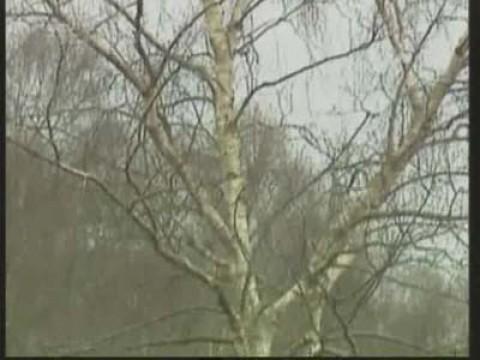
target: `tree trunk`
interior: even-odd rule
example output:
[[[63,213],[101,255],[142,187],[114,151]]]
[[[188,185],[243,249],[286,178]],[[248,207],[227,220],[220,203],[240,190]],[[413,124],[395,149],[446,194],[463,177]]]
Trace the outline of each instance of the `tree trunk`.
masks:
[[[245,328],[245,339],[240,340],[234,344],[236,351],[239,356],[270,356],[275,330],[271,323],[268,319],[262,319],[252,325]]]

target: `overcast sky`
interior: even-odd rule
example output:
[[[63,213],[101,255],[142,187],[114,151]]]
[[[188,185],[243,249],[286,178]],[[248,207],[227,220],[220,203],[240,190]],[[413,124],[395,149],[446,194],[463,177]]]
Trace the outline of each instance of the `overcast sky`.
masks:
[[[291,97],[292,103],[291,112],[286,121],[297,124],[308,125],[313,130],[323,129],[333,134],[345,128],[351,133],[363,118],[364,114],[360,112],[352,113],[352,99],[348,88],[363,87],[376,87],[382,72],[395,76],[392,65],[396,63],[389,43],[385,41],[358,55],[330,63],[295,78],[275,88],[263,91],[255,98],[274,113],[278,108],[276,91],[283,88],[285,99]],[[332,6],[323,7],[318,17],[318,22],[313,29],[318,31],[316,39],[308,41],[309,50],[304,39],[289,23],[284,23],[274,28],[258,41],[256,48],[259,54],[260,61],[258,67],[259,83],[268,80],[273,80],[287,73],[324,57],[343,52],[355,45],[365,41],[356,22],[359,16],[367,20],[372,18],[374,0],[343,0]],[[441,72],[446,68],[458,40],[467,30],[467,21],[456,21],[440,31],[435,30],[418,58],[418,62],[426,66],[419,69],[426,78],[434,79],[433,71]],[[159,1],[146,0],[145,5],[150,16],[151,26],[157,21],[159,12],[164,11],[171,13],[173,19],[181,17],[193,2],[169,0],[165,1],[162,9]],[[278,18],[282,12],[281,1],[264,1],[254,12],[254,22],[258,24]],[[377,91],[368,96],[364,104],[372,111],[384,111],[389,101]],[[457,10],[452,10],[454,6],[465,4],[465,1],[450,0],[447,4],[446,13],[450,12],[457,16],[466,18],[467,13]],[[419,20],[416,27],[421,35],[429,24],[425,21]],[[448,250],[453,248],[449,245],[458,244],[448,237],[441,239]],[[245,95],[244,84],[237,87],[237,97]],[[465,248],[459,248],[459,252],[454,252],[460,257],[466,257]],[[344,116],[328,113],[334,109],[341,112],[346,112]],[[463,180],[458,185],[468,189],[468,179]],[[293,7],[296,1],[285,1]],[[431,9],[438,9],[431,0]],[[241,72],[237,72],[237,79],[241,77]],[[286,111],[289,106],[285,103]]]
[[[324,6],[318,16],[319,22],[314,28],[323,34],[313,41],[309,41],[311,51],[308,51],[304,39],[296,33],[290,24],[284,23],[274,28],[258,41],[256,48],[259,54],[260,62],[258,66],[260,82],[275,79],[288,72],[327,56],[342,52],[349,48],[350,34],[354,37],[353,44],[360,44],[366,37],[359,38],[358,33],[359,29],[355,22],[359,12],[364,18],[371,18],[374,0],[338,1],[336,6]],[[277,99],[274,93],[280,88],[286,88],[284,97],[288,98],[288,91],[292,92],[293,108],[289,121],[296,123],[313,124],[319,127],[332,130],[340,127],[337,116],[328,116],[326,112],[337,109],[351,108],[351,96],[346,93],[346,86],[353,86],[353,80],[362,81],[361,75],[373,78],[366,81],[371,83],[378,81],[378,74],[392,64],[391,52],[388,48],[380,54],[380,47],[359,56],[370,61],[358,61],[358,56],[330,63],[287,82],[274,89],[266,89],[257,96],[264,103],[270,103],[273,110],[277,107]],[[451,23],[447,31],[436,31],[421,54],[431,68],[440,71],[446,67],[457,41],[467,28],[466,23]],[[187,8],[198,1],[189,1],[167,0],[162,2],[154,0],[145,0],[145,7],[149,16],[149,26],[154,27],[161,11],[167,11],[174,18],[181,18]],[[278,18],[283,11],[280,1],[266,1],[254,11],[254,22],[258,24]],[[379,110],[385,105],[373,96],[367,102],[372,110]],[[350,115],[345,118],[345,125],[350,128],[349,124],[355,124],[363,117]],[[428,24],[419,23],[418,30],[424,30]],[[297,1],[286,1],[293,8]],[[244,89],[243,85],[236,90],[240,95]],[[451,7],[459,1],[451,0]],[[385,42],[382,46],[390,46]]]
[[[283,104],[284,109],[291,111],[285,122],[307,125],[313,130],[325,129],[333,134],[345,128],[350,132],[363,118],[364,114],[353,109],[353,101],[349,89],[366,94],[378,85],[380,74],[385,74],[391,81],[397,78],[398,73],[389,43],[385,41],[360,54],[324,65],[286,82],[277,87],[264,90],[256,96],[257,102],[274,113],[278,111],[277,91],[283,89],[284,100],[292,99],[291,108],[286,100]],[[317,20],[311,29],[317,35],[307,43],[304,36],[300,34],[288,23],[283,23],[269,31],[256,45],[259,56],[258,73],[258,84],[268,80],[274,80],[288,72],[299,68],[319,59],[342,52],[366,40],[366,34],[361,32],[356,20],[362,18],[364,22],[370,21],[373,13],[374,0],[339,0],[333,5],[322,6],[317,14]],[[427,65],[429,69],[419,69],[422,76],[433,78],[432,70],[440,73],[446,67],[457,41],[467,28],[467,22],[449,22],[448,27],[439,31],[435,29],[426,47],[420,54],[418,62]],[[172,24],[170,34],[163,29],[158,35],[163,44],[173,36],[175,29],[187,20],[186,13],[192,14],[192,4],[199,8],[199,1],[181,0],[145,0],[146,27],[153,33],[157,32],[159,19],[162,23]],[[280,0],[264,1],[254,12],[254,25],[278,18],[283,11]],[[384,111],[388,104],[388,98],[376,90],[365,99],[365,106],[372,111]],[[240,67],[236,74],[237,81],[236,100],[238,105],[245,94],[242,70]],[[447,11],[459,4],[464,4],[465,0],[448,0]],[[93,9],[89,5],[103,3],[90,0],[81,2],[87,12]],[[422,34],[428,25],[425,21],[419,21],[415,26]],[[423,2],[427,8],[437,9],[434,0]],[[298,1],[283,1],[292,8]],[[456,16],[467,16],[460,11],[455,11]],[[344,117],[329,112],[345,112]],[[468,187],[466,181],[461,186]]]

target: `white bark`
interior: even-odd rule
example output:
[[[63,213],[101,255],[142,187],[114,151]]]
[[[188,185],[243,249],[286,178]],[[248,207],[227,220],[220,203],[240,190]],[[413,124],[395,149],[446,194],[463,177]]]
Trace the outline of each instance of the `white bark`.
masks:
[[[239,355],[269,355],[273,336],[273,328],[266,326],[267,321],[255,318],[260,304],[255,278],[248,275],[249,260],[251,256],[251,245],[245,197],[243,193],[246,189],[246,180],[241,168],[240,136],[235,118],[234,103],[233,51],[235,44],[237,28],[231,25],[237,21],[247,3],[240,1],[236,3],[230,22],[225,27],[222,23],[221,4],[214,5],[214,0],[203,0],[204,8],[208,8],[205,17],[208,33],[215,54],[213,72],[216,99],[215,110],[216,133],[219,146],[221,165],[225,179],[224,187],[229,217],[229,225],[232,230],[233,235],[230,239],[236,250],[236,257],[233,266],[229,284],[222,289],[234,305],[239,308],[238,312],[239,316],[237,331],[240,340],[235,345]]]

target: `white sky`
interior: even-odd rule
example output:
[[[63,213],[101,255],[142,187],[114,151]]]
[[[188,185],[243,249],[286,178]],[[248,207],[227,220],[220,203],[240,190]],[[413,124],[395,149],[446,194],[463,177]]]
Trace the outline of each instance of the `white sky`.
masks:
[[[293,105],[291,113],[287,119],[289,123],[308,125],[313,129],[326,129],[332,134],[346,128],[350,134],[363,117],[363,113],[347,114],[339,122],[339,116],[326,114],[333,109],[351,112],[352,98],[346,91],[346,87],[352,85],[352,79],[356,79],[359,87],[378,81],[379,72],[390,67],[393,61],[389,42],[383,42],[382,46],[376,46],[375,50],[361,54],[360,59],[367,57],[369,62],[359,61],[359,57],[351,57],[324,65],[286,82],[278,87],[266,89],[257,94],[256,99],[274,112],[277,107],[276,91],[281,88],[285,88],[286,100],[291,95]],[[258,41],[256,48],[259,54],[260,63],[258,67],[258,84],[267,80],[272,80],[321,58],[347,50],[350,45],[350,34],[358,29],[355,20],[359,13],[371,19],[373,0],[337,1],[337,6],[322,7],[322,12],[319,17],[318,27],[323,31],[314,42],[309,41],[310,52],[305,42],[295,31],[291,25],[284,23],[274,28]],[[466,22],[453,22],[443,31],[435,31],[420,56],[419,62],[424,63],[437,72],[441,72],[446,68],[457,41],[466,32],[467,26]],[[161,3],[154,0],[145,0],[145,7],[150,15],[153,26],[161,10],[171,13],[173,18],[182,17],[186,8],[192,5],[192,1],[182,1],[168,0]],[[282,9],[279,1],[266,1],[255,10],[255,23],[259,24],[270,19],[275,19],[281,15]],[[374,111],[382,110],[386,105],[386,99],[374,95],[365,103]],[[237,90],[237,97],[243,97],[245,92],[243,83]],[[418,23],[417,28],[422,33],[426,30],[427,23]],[[465,4],[465,1],[450,0],[449,6]],[[359,39],[357,34],[353,33],[356,38],[352,44],[358,44],[364,41],[365,37]],[[361,79],[364,73],[370,74],[374,79]],[[455,11],[456,16],[466,16],[465,12]],[[450,239],[443,239],[446,247],[449,248]],[[285,2],[293,7],[296,1]],[[467,179],[462,185],[468,188]],[[464,250],[457,254],[462,258]]]
[[[278,88],[287,87],[293,94],[294,110],[289,118],[289,122],[305,124],[313,123],[317,126],[331,130],[339,129],[338,116],[326,116],[325,112],[334,109],[341,109],[352,104],[344,88],[354,78],[360,67],[366,65],[351,59],[347,59],[330,63],[287,82],[274,89],[266,89],[257,95],[264,103],[271,103],[274,109],[278,104],[274,93]],[[288,23],[283,23],[267,33],[257,44],[260,61],[258,68],[260,82],[275,79],[288,72],[310,63],[311,59],[304,42]],[[324,30],[324,36],[313,43],[315,47],[312,51],[315,60],[347,50],[349,46],[349,25],[359,10],[363,15],[372,13],[373,0],[358,0],[354,1],[338,1],[338,8],[330,6],[323,8],[318,27]],[[457,22],[448,27],[448,33],[436,32],[422,53],[422,57],[428,60],[428,65],[439,72],[446,67],[457,40],[467,29],[466,23]],[[148,26],[154,26],[161,11],[166,11],[174,18],[184,18],[185,10],[199,1],[171,0],[162,1],[154,0],[145,0],[145,8],[150,17]],[[278,1],[266,1],[254,11],[255,23],[261,23],[269,19],[276,19],[283,11]],[[383,69],[393,61],[387,56],[382,57],[373,55],[376,69]],[[350,117],[345,124],[348,128],[350,123],[358,123]],[[240,94],[244,88],[243,84],[236,92]],[[360,43],[364,39],[355,39],[354,44]],[[351,18],[342,16],[339,10]],[[355,4],[357,9],[348,8]],[[358,28],[352,24],[353,31]],[[290,1],[293,7],[296,1]],[[308,88],[304,83],[308,79]],[[452,6],[457,1],[451,0]],[[371,101],[373,109],[375,101]],[[386,55],[392,54],[387,51]]]
[[[330,63],[303,74],[277,87],[263,90],[256,95],[256,100],[273,112],[278,109],[276,93],[278,89],[284,88],[285,100],[291,96],[292,102],[291,112],[286,121],[293,124],[309,125],[312,130],[324,129],[333,134],[345,129],[350,133],[364,117],[363,113],[352,114],[352,98],[347,92],[347,86],[372,86],[378,81],[379,73],[395,64],[389,42],[385,42],[361,55]],[[307,49],[306,42],[298,35],[290,24],[284,23],[276,27],[257,42],[256,48],[259,54],[258,77],[258,84],[268,80],[272,80],[321,58],[347,50],[350,45],[351,34],[353,31],[353,44],[360,44],[366,37],[358,38],[358,25],[354,24],[358,13],[370,19],[373,12],[374,0],[342,0],[335,6],[322,7],[316,28],[321,30],[321,34],[316,40],[308,42],[311,49]],[[439,73],[445,69],[458,39],[465,33],[468,24],[464,22],[451,22],[445,30],[434,32],[418,60]],[[146,13],[150,15],[150,26],[154,26],[160,12],[168,12],[173,19],[180,18],[184,19],[185,11],[194,3],[198,5],[198,1],[181,1],[169,0],[165,1],[145,0]],[[282,12],[280,1],[266,1],[255,10],[255,23],[259,24],[270,19],[276,19]],[[365,103],[371,111],[383,110],[389,101],[382,96],[373,94]],[[246,94],[243,82],[236,90],[237,102]],[[438,247],[443,241],[447,249],[451,248],[451,239],[443,238],[436,241]],[[449,7],[465,4],[465,0],[450,0]],[[348,112],[342,117],[328,113],[333,109]],[[428,24],[420,22],[416,26],[420,33],[424,32]],[[453,252],[460,257],[465,257],[465,249]],[[465,12],[455,11],[456,16],[466,16]],[[468,188],[467,179],[458,185]],[[297,1],[286,1],[288,5],[293,7]],[[241,79],[241,73],[237,72],[237,79]],[[290,107],[285,103],[285,110]]]
[[[255,97],[262,105],[274,112],[277,108],[276,90],[285,88],[285,98],[291,97],[293,105],[291,113],[287,119],[289,123],[308,125],[334,133],[344,128],[351,131],[363,117],[362,113],[352,114],[352,98],[347,92],[347,86],[361,86],[364,90],[378,81],[379,74],[394,62],[388,42],[384,42],[381,46],[376,46],[371,50],[358,56],[330,63],[308,72],[275,88],[265,89]],[[353,45],[363,42],[366,37],[358,38],[358,26],[354,23],[358,12],[364,16],[372,14],[373,0],[339,0],[336,6],[322,6],[318,21],[318,28],[323,34],[311,43],[310,54],[304,41],[294,30],[291,25],[284,23],[276,27],[264,36],[256,45],[260,61],[258,68],[258,83],[275,79],[284,74],[312,62],[311,55],[316,60],[348,49],[350,38],[350,24],[354,32]],[[457,41],[467,28],[466,22],[452,22],[446,31],[434,31],[435,36],[431,38],[421,56],[420,61],[439,72],[445,68]],[[147,16],[147,27],[155,33],[158,20],[165,22],[177,19],[186,20],[185,13],[191,13],[192,4],[198,5],[199,1],[181,0],[145,0],[145,12]],[[268,0],[255,10],[255,23],[259,24],[269,19],[276,19],[282,10],[279,0]],[[369,97],[366,105],[374,111],[383,109],[388,102],[378,95]],[[348,112],[341,122],[339,116],[326,114],[334,109]],[[245,95],[244,84],[239,84],[237,91],[237,101]],[[449,0],[448,5],[464,4],[466,0]],[[174,32],[173,27],[171,33],[157,35],[171,39]],[[425,28],[426,24],[420,24],[416,28]],[[286,1],[293,6],[296,1]],[[467,16],[457,12],[456,16]],[[241,78],[241,73],[237,73],[237,78]]]

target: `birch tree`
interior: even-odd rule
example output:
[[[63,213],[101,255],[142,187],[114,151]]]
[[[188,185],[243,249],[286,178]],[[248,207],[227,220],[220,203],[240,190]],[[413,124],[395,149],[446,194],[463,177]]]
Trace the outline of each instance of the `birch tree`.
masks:
[[[458,179],[469,175],[466,162],[467,122],[468,32],[449,42],[434,40],[443,33],[466,26],[463,1],[416,1],[368,0],[361,3],[324,1],[209,0],[182,2],[170,19],[166,3],[107,1],[89,3],[70,1],[11,1],[7,9],[11,57],[30,49],[31,59],[7,60],[9,96],[7,143],[104,194],[110,203],[130,218],[160,261],[168,263],[202,284],[216,298],[216,306],[226,320],[212,334],[136,344],[137,348],[196,342],[218,346],[218,354],[271,355],[276,351],[295,355],[358,354],[355,335],[349,333],[349,323],[333,312],[344,342],[339,350],[329,343],[326,315],[332,311],[340,280],[361,264],[367,275],[358,307],[375,291],[390,269],[424,261],[439,267],[458,262],[449,250],[455,243],[466,252],[466,189]],[[296,110],[290,85],[321,80],[335,65],[353,79],[346,80],[336,110],[328,113],[338,123],[346,120],[351,125],[339,134],[316,130],[326,116],[311,112],[308,120],[300,124],[292,120]],[[310,60],[300,67],[278,66],[275,77],[262,80],[261,66],[268,66],[268,55],[259,48],[280,26],[292,27]],[[298,306],[308,315],[290,344],[274,344],[288,328],[284,316]],[[351,28],[347,41],[329,44],[327,37],[343,15]],[[445,59],[441,69],[429,63],[428,52],[440,42]],[[91,125],[101,148],[78,140],[78,135]],[[312,92],[304,102],[322,103],[322,95]],[[275,276],[279,282],[274,291],[265,289]],[[43,140],[43,148],[33,146],[32,138]],[[158,25],[153,19],[152,8],[159,13]],[[13,40],[23,38],[24,50]],[[268,112],[269,101],[277,107]]]

